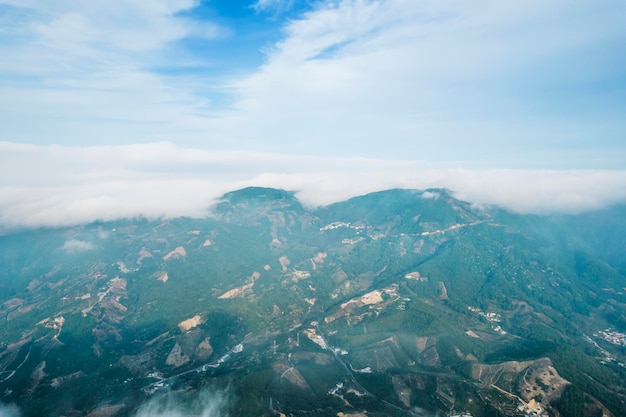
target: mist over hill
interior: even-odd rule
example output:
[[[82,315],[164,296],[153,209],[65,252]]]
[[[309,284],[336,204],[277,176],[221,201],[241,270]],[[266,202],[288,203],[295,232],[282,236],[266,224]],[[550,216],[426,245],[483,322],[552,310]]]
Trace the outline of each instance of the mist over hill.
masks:
[[[224,194],[206,218],[180,217],[156,220],[136,218],[59,228],[31,229],[0,236],[0,403],[17,405],[24,416],[259,415],[363,416],[448,415],[465,412],[475,416],[559,415],[564,416],[626,415],[626,221],[626,207],[620,205],[576,215],[532,215],[461,201],[446,189],[390,189],[315,208],[301,203],[291,191],[253,187]],[[15,408],[4,408],[0,415],[13,415]]]
[[[296,191],[295,196],[308,208],[325,206],[365,194],[394,188],[414,189],[447,188],[456,198],[478,204],[501,207],[516,213],[533,214],[583,213],[626,203],[626,171],[604,169],[488,168],[474,164],[461,164],[457,161],[431,162],[422,160],[302,155],[278,153],[192,148],[166,142],[137,145],[95,146],[80,147],[27,145],[0,141],[0,235],[26,228],[67,227],[99,221],[113,221],[127,218],[144,217],[150,219],[186,217],[204,218],[224,193],[254,185]]]

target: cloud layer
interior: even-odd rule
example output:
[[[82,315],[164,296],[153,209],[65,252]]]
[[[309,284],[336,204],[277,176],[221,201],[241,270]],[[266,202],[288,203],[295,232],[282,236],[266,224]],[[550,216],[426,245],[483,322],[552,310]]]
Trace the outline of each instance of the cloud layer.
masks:
[[[423,161],[304,156],[254,152],[216,151],[180,147],[170,143],[98,147],[68,147],[23,145],[0,142],[0,229],[7,230],[23,227],[71,225],[95,221],[140,216],[152,218],[179,216],[207,216],[213,202],[226,192],[249,186],[267,186],[297,191],[297,195],[307,206],[323,205],[366,193],[395,187],[420,189],[442,187],[453,190],[458,197],[479,204],[495,204],[523,213],[580,212],[626,201],[626,171],[594,170],[503,170],[458,168],[453,163],[439,164]]]

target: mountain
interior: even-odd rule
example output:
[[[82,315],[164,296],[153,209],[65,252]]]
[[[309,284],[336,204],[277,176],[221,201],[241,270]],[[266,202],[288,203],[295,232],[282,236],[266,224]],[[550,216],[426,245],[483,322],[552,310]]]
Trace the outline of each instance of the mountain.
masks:
[[[26,231],[0,236],[0,403],[17,405],[25,416],[117,416],[162,415],[173,403],[189,415],[206,415],[202,401],[220,405],[220,412],[233,416],[266,415],[416,416],[467,413],[473,416],[626,416],[626,207],[618,206],[591,213],[553,216],[523,215],[457,200],[449,190],[387,190],[319,208],[304,207],[291,192],[265,188],[249,188],[225,194],[207,218],[130,219],[65,228]]]

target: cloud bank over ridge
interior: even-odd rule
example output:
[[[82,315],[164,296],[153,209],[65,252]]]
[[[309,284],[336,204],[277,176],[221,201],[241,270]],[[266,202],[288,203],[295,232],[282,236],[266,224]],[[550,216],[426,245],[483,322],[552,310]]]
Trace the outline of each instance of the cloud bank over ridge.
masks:
[[[308,156],[242,151],[214,151],[180,147],[170,143],[156,143],[143,145],[79,147],[39,146],[0,142],[0,229],[7,230],[24,227],[61,226],[139,216],[149,217],[204,216],[209,215],[211,205],[224,193],[249,186],[265,186],[297,191],[297,197],[305,204],[313,206],[324,205],[366,193],[391,188],[449,188],[459,198],[478,204],[495,204],[521,213],[576,213],[626,201],[626,171],[598,170],[533,170],[460,168],[454,162],[436,163],[422,161]]]

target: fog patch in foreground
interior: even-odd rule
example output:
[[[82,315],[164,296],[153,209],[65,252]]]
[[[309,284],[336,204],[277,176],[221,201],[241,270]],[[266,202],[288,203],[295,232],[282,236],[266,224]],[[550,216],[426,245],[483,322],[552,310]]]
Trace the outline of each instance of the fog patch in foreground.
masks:
[[[416,406],[411,409],[411,411],[414,416],[421,417],[437,417],[440,415],[438,414],[434,414],[428,411]]]
[[[187,394],[169,393],[151,399],[140,406],[133,417],[186,417],[190,416],[205,417],[226,417],[230,415],[232,399],[231,395],[227,391],[212,389],[203,389],[191,395]],[[0,417],[4,417],[1,413]]]
[[[21,415],[20,411],[19,410],[16,406],[12,405],[8,405],[0,403],[0,417],[20,417]]]

